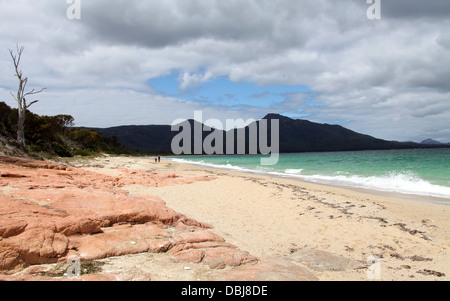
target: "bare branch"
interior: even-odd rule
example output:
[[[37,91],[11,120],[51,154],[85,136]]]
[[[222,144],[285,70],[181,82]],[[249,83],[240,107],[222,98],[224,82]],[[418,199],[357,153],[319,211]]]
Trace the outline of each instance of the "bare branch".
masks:
[[[29,104],[28,105],[25,98],[23,98],[23,102],[24,106],[23,104],[25,110],[29,108],[29,107],[35,103],[36,103],[40,100],[35,100],[33,101]]]
[[[14,99],[18,102],[17,98],[16,97],[11,91],[10,93]]]
[[[24,97],[28,95],[38,94],[39,93],[43,93],[41,92],[45,90],[48,88],[42,88],[42,89],[38,91],[34,91],[34,89],[29,92],[28,92],[23,95]]]
[[[21,58],[24,48],[23,46],[19,49],[18,45],[17,47],[17,51],[18,55],[14,55],[13,51],[10,48],[9,51],[13,61],[15,67],[16,75],[20,80],[22,77],[22,72],[23,71],[19,70],[19,66]]]
[[[21,96],[20,94],[20,98],[23,98],[24,96],[25,90],[28,80],[28,78],[23,79],[19,78],[20,82],[19,83],[19,89]]]
[[[18,56],[17,66],[19,66],[22,54],[24,50],[24,46],[21,46],[19,50],[19,48],[18,44],[16,45]]]
[[[35,103],[36,103],[40,100],[35,100],[33,101],[29,104],[28,104],[26,108],[28,108]]]
[[[32,95],[40,93],[47,89],[48,88],[42,88],[41,90],[37,91],[34,90],[34,89],[31,91],[24,94],[23,97],[30,95]]]

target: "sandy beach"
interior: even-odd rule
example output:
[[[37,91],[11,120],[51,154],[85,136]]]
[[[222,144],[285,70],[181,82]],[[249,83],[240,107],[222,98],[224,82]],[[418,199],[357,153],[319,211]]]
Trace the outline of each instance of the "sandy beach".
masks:
[[[210,176],[215,179],[208,181],[199,181],[189,184],[163,187],[139,185],[128,185],[124,187],[133,196],[156,196],[165,201],[168,207],[198,221],[211,225],[214,231],[230,243],[262,260],[275,256],[294,259],[297,264],[309,270],[320,280],[354,280],[358,281],[375,280],[391,281],[436,280],[449,280],[450,270],[449,250],[450,246],[450,206],[413,200],[406,197],[399,198],[345,188],[306,182],[293,179],[238,172],[177,163],[163,159],[157,164],[152,158],[120,157],[102,157],[89,162],[79,162],[75,165],[94,172],[117,176],[121,173],[118,168],[160,173],[172,173],[182,177]],[[159,278],[166,281],[168,276]],[[181,276],[173,276],[176,281]],[[345,263],[339,264],[342,258]],[[108,259],[110,263],[115,259]]]

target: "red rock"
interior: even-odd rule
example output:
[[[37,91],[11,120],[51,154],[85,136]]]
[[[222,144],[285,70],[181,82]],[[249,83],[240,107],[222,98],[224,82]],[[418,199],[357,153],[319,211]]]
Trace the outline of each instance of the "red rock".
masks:
[[[55,262],[67,252],[68,242],[68,238],[62,234],[53,232],[53,231],[46,229],[35,229],[37,228],[23,232],[22,234],[6,239],[9,245],[9,249],[17,252],[20,256],[20,260],[28,264],[40,264],[44,263]]]
[[[199,237],[218,239],[220,241],[204,241],[197,243],[184,243],[179,245],[175,245],[170,251],[173,254],[171,259],[175,262],[190,262],[195,263],[202,262],[213,269],[222,269],[228,266],[238,266],[257,261],[258,259],[247,252],[242,251],[230,244],[225,243],[220,237],[216,237],[212,235],[204,233],[209,231],[201,232]]]
[[[55,278],[49,277],[45,277],[37,275],[5,275],[0,275],[0,281],[16,281],[14,282],[23,281],[51,281],[60,280]],[[70,280],[67,278],[65,279],[60,279],[63,280]]]
[[[61,233],[67,236],[78,234],[89,234],[102,233],[101,224],[97,221],[87,218],[73,219],[75,218],[68,218],[59,221],[55,223],[56,227],[56,232]]]
[[[172,261],[177,262],[183,262],[198,263],[202,261],[204,256],[204,252],[203,250],[195,249],[187,249],[189,250],[184,250],[176,253],[171,257]]]
[[[209,241],[218,242],[224,242],[225,240],[221,237],[210,231],[204,231],[200,232],[192,232],[182,233],[174,238],[175,245],[176,244],[197,243],[205,242]]]
[[[19,174],[6,173],[2,173],[1,172],[0,177],[5,178],[26,178],[27,176]]]
[[[108,229],[103,233],[92,235],[88,235],[74,236],[70,237],[70,249],[76,249],[80,257],[86,260],[106,258],[107,257],[148,252],[153,252],[155,253],[165,251],[171,246],[170,242],[163,240],[170,237],[165,230],[155,225],[149,224],[144,225],[136,225],[129,227],[120,226]]]
[[[202,249],[213,248],[222,247],[226,248],[237,249],[237,247],[231,244],[224,242],[216,242],[206,241],[208,242],[194,243],[178,244],[171,248],[169,252],[175,254],[173,253],[179,252],[184,250],[195,249]]]
[[[30,265],[60,262],[73,255],[86,259],[94,259],[146,252],[170,252],[173,260],[183,262],[202,262],[216,268],[241,265],[257,261],[254,257],[225,242],[223,238],[211,231],[204,231],[211,226],[189,218],[167,207],[166,203],[158,197],[132,197],[122,186],[132,184],[160,186],[183,184],[214,179],[210,177],[200,177],[187,179],[171,174],[165,175],[152,172],[121,170],[123,176],[113,177],[49,162],[0,156],[0,171],[4,177],[0,177],[0,186],[6,186],[12,190],[11,195],[0,195],[0,269],[2,273],[12,274]],[[35,273],[14,276],[9,279],[35,280],[51,280]],[[80,277],[87,280],[103,279],[110,280],[122,280],[120,275],[102,275]]]
[[[4,238],[8,238],[8,237],[17,235],[23,232],[27,225],[28,225],[26,221],[22,220],[18,220],[13,218],[9,218],[1,220],[0,221],[0,237]]]
[[[59,164],[46,161],[41,161],[30,159],[5,156],[0,156],[0,163],[9,164],[17,166],[33,168],[53,169],[60,170],[66,170],[67,168],[66,166]]]
[[[253,262],[258,262],[257,258],[251,255],[247,252],[236,249],[230,248],[219,247],[217,248],[213,248],[206,251],[203,259],[203,263],[209,265],[210,268],[217,269],[221,269],[227,266],[238,266]]]
[[[67,276],[59,277],[53,277],[37,275],[23,274],[25,275],[4,276],[0,275],[0,281],[42,281],[40,282],[47,281],[67,281],[71,282],[86,281],[127,281],[132,280],[147,281],[151,281],[151,276],[147,274],[143,275],[137,279],[132,279],[129,277],[124,277],[119,274],[90,274],[82,275],[78,277],[65,277]]]
[[[15,251],[13,247],[8,244],[2,243],[0,240],[0,271],[5,272],[14,272],[19,269],[19,270],[25,267],[25,263],[21,260],[19,252]]]

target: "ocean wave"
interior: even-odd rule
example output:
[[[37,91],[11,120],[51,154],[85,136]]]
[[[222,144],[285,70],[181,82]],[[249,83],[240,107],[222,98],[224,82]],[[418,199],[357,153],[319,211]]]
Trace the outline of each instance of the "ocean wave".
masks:
[[[450,187],[442,186],[433,184],[421,178],[415,174],[410,172],[392,172],[388,174],[380,176],[368,176],[352,175],[346,172],[341,172],[336,175],[308,175],[302,174],[303,169],[287,169],[282,171],[266,170],[258,170],[241,167],[227,163],[226,165],[209,163],[202,161],[193,161],[177,158],[169,158],[175,162],[199,165],[207,167],[233,170],[238,171],[272,175],[284,177],[293,177],[312,182],[342,186],[362,188],[382,191],[403,193],[442,198],[450,198]]]
[[[201,160],[202,161],[193,161],[184,159],[176,158],[168,158],[166,159],[174,162],[197,165],[214,168],[225,169],[240,171],[246,172],[259,173],[264,173],[264,171],[260,171],[256,170],[243,168],[238,166],[232,165],[228,163],[226,164],[218,164],[208,163]]]
[[[287,169],[283,171],[285,172],[283,173],[290,174],[301,174],[303,170],[304,169]]]
[[[447,187],[433,184],[409,172],[393,172],[383,176],[367,176],[365,177],[356,175],[336,176],[312,175],[306,176],[302,176],[303,179],[319,183],[332,184],[377,190],[382,191],[395,192],[443,198],[450,198],[450,187]]]

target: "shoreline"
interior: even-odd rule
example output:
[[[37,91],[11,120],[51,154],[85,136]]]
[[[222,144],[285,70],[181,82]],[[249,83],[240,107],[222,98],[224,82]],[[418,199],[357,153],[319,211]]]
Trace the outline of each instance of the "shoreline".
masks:
[[[196,162],[183,161],[183,162],[171,160],[180,158],[171,157],[163,159],[165,160],[176,163],[196,166],[202,168],[208,168],[220,170],[234,171],[239,173],[263,175],[270,177],[290,179],[302,182],[326,186],[332,186],[338,188],[348,189],[354,191],[377,195],[386,197],[397,198],[422,202],[439,205],[450,206],[450,198],[427,195],[418,194],[371,188],[341,184],[330,181],[315,181],[300,177],[287,174],[265,172],[241,168],[242,169],[231,168],[224,166],[211,166]]]
[[[170,161],[162,157],[160,163],[154,163],[150,158],[97,158],[96,163],[102,168],[87,168],[102,173],[115,173],[118,167],[161,173],[174,173],[182,178],[203,176],[214,177],[212,181],[202,181],[180,186],[152,187],[133,185],[125,187],[131,195],[138,196],[150,195],[159,197],[171,208],[199,221],[212,225],[215,232],[240,249],[246,251],[262,260],[275,256],[291,258],[300,252],[322,252],[344,257],[366,266],[371,255],[378,256],[381,261],[381,280],[449,280],[450,264],[448,259],[450,248],[450,211],[449,206],[377,194],[372,191],[361,191],[349,188],[309,182],[289,178],[208,167]],[[310,258],[303,257],[298,263],[308,268],[321,280],[367,281],[366,269],[350,269],[318,267],[313,265]],[[424,271],[430,271],[442,277],[426,275]],[[315,260],[323,255],[316,255]],[[332,262],[340,261],[333,258]]]
[[[43,280],[64,271],[64,261],[71,256],[93,261],[86,263],[100,268],[82,275],[82,279],[137,280],[167,281],[182,280],[206,281],[225,280],[301,281],[306,280],[341,281],[382,281],[415,280],[430,281],[450,279],[450,215],[448,206],[385,196],[329,185],[307,182],[296,179],[198,166],[165,160],[157,162],[146,157],[111,157],[107,155],[96,158],[74,158],[65,160],[65,164],[3,157],[0,196],[4,203],[1,214],[10,218],[1,220],[0,256],[7,257],[2,262],[0,280]]]

